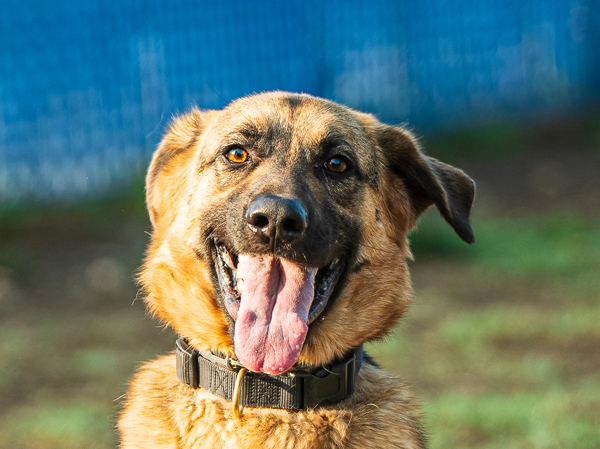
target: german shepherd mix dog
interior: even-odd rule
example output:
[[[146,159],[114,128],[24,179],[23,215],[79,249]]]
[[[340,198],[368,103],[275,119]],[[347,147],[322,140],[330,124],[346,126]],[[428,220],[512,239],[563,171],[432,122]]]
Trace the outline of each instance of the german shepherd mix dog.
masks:
[[[425,444],[418,403],[407,387],[362,354],[362,344],[382,338],[407,311],[411,298],[406,259],[411,257],[406,238],[422,213],[433,203],[458,236],[468,243],[475,241],[468,219],[474,196],[474,182],[461,171],[423,154],[413,136],[404,129],[379,123],[374,117],[310,95],[273,92],[238,99],[221,111],[195,111],[176,119],[154,155],[147,177],[147,204],[154,231],[140,277],[150,311],[180,334],[175,352],[143,365],[132,380],[118,424],[122,448],[424,448]]]

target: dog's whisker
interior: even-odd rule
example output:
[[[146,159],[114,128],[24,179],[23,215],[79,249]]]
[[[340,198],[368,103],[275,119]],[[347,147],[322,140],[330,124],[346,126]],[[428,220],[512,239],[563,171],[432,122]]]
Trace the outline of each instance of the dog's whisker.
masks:
[[[205,77],[202,78],[202,79],[211,90],[223,101],[223,105],[225,105],[228,103],[214,87],[207,81]]]
[[[370,267],[366,266],[365,269],[371,273],[375,278],[379,278],[379,276],[378,276],[372,271]]]
[[[347,425],[350,426],[353,416],[353,413],[351,412],[348,414],[350,415]]]
[[[391,255],[396,254],[396,251],[386,249],[386,248],[381,247],[377,247],[369,245],[363,243],[359,243],[360,246],[369,249],[371,249],[384,254],[389,254]]]
[[[132,306],[136,303],[135,302],[139,300],[139,297],[141,293],[139,290],[137,290],[134,299],[131,304]]]

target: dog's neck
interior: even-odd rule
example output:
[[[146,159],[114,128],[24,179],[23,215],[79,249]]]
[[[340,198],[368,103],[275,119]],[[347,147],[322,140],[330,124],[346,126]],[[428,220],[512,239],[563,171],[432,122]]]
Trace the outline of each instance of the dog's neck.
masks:
[[[281,375],[272,375],[250,372],[243,376],[239,398],[240,405],[251,407],[262,407],[295,410],[305,410],[321,405],[336,403],[350,396],[354,391],[354,382],[362,364],[363,356],[362,345],[349,353],[343,360],[337,360],[317,371],[312,373],[301,370],[291,370]],[[234,361],[196,350],[190,346],[184,338],[178,338],[176,346],[177,374],[180,381],[191,388],[202,388],[229,401],[233,400],[234,388],[241,365]]]

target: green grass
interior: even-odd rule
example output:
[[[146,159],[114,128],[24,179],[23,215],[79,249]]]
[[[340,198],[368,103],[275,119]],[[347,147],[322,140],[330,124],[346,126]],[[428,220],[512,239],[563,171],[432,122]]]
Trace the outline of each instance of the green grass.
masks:
[[[430,294],[420,296],[417,290],[417,301],[401,329],[383,343],[369,345],[368,351],[388,369],[411,382],[423,400],[426,426],[431,438],[431,449],[455,447],[516,449],[521,448],[600,448],[600,355],[597,350],[600,345],[600,305],[590,308],[585,300],[569,298],[570,306],[554,304],[547,307],[515,305],[510,303],[464,307],[455,300]],[[525,297],[516,299],[527,301]]]
[[[138,365],[172,349],[174,338],[172,332],[162,332],[145,314],[140,304],[133,308],[130,301],[102,311],[90,310],[30,311],[10,321],[2,321],[0,328],[0,400],[0,447],[61,449],[66,448],[109,448],[118,445],[114,425],[127,382]]]
[[[57,202],[30,202],[22,201],[11,203],[2,203],[0,211],[0,237],[7,238],[24,228],[39,226],[40,223],[49,222],[53,223],[62,222],[76,223],[93,229],[109,221],[129,219],[133,217],[137,219],[145,219],[146,213],[144,198],[145,193],[143,176],[137,175],[129,184],[115,188],[104,196],[99,198],[82,198],[78,201],[61,203]]]
[[[495,269],[510,273],[529,274],[541,273],[550,274],[560,273],[568,275],[588,269],[592,265],[597,265],[600,258],[600,223],[588,223],[569,216],[560,216],[515,220],[508,220],[480,223],[481,243],[476,250],[482,269]]]
[[[467,127],[463,128],[459,127],[446,132],[442,132],[424,139],[424,146],[432,156],[439,157],[446,161],[466,160],[479,161],[491,161],[502,159],[525,149],[530,141],[529,130],[525,129],[517,123],[508,121],[482,126],[477,128]]]
[[[426,426],[430,434],[431,449],[462,447],[488,449],[553,448],[600,448],[600,301],[600,222],[569,216],[548,216],[513,219],[474,218],[477,243],[473,246],[464,245],[437,215],[431,213],[413,234],[415,301],[410,314],[392,336],[382,342],[369,345],[369,351],[388,369],[411,382],[423,400]]]
[[[98,403],[93,403],[79,399],[72,401],[57,400],[56,398],[39,398],[34,405],[17,406],[5,415],[0,426],[0,434],[4,440],[3,447],[27,448],[71,448],[75,449],[84,448],[104,448],[116,445],[116,438],[106,429],[112,427],[111,418],[112,412],[110,404]]]
[[[490,340],[515,338],[526,339],[567,339],[592,337],[600,339],[600,303],[594,306],[578,305],[566,306],[562,309],[544,308],[533,306],[513,306],[509,308],[502,305],[476,309],[468,312],[459,313],[450,320],[445,322],[439,331],[443,339],[460,344],[484,343]]]
[[[535,216],[518,219],[479,219],[475,217],[473,225],[476,237],[476,244],[472,246],[466,245],[458,239],[449,226],[434,213],[428,213],[419,226],[418,230],[411,233],[411,245],[415,254],[427,256],[447,256],[467,258],[476,263],[482,272],[528,275],[545,274],[579,274],[593,266],[598,268],[600,257],[600,220],[586,220],[570,215]]]
[[[596,385],[585,384],[568,390],[558,389],[538,394],[534,393],[470,395],[444,395],[426,400],[424,405],[427,427],[432,430],[431,437],[431,449],[454,447],[504,448],[560,449],[564,448],[593,449],[600,447],[600,426],[593,413],[600,408],[600,391]]]
[[[596,150],[600,151],[600,111],[596,110],[585,111],[581,118],[576,123],[576,130],[577,134],[582,141],[596,148]]]

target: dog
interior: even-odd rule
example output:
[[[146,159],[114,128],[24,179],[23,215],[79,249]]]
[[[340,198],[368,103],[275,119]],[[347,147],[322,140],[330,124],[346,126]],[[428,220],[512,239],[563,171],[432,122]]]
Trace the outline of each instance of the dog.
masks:
[[[433,204],[463,241],[475,242],[469,220],[475,189],[473,181],[462,171],[423,154],[415,137],[406,129],[381,123],[374,116],[307,94],[272,92],[242,97],[221,110],[196,110],[175,119],[153,156],[146,179],[146,200],[152,227],[151,241],[139,277],[149,311],[180,334],[175,352],[141,366],[130,383],[118,424],[122,448],[425,448],[426,442],[418,402],[407,386],[383,370],[361,350],[363,343],[383,338],[406,312],[412,300],[406,260],[411,257],[407,237],[422,213]]]

